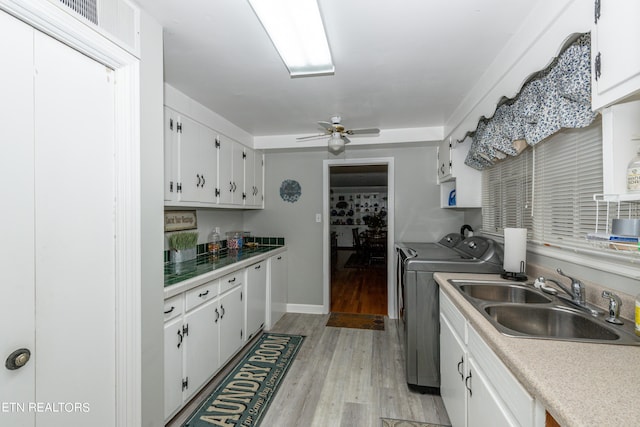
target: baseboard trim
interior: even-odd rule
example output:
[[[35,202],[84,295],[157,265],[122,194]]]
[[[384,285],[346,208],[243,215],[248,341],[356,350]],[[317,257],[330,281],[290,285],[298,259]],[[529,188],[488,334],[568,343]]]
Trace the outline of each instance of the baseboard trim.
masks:
[[[326,314],[322,305],[297,304],[287,304],[286,308],[286,312],[294,313],[313,314]]]

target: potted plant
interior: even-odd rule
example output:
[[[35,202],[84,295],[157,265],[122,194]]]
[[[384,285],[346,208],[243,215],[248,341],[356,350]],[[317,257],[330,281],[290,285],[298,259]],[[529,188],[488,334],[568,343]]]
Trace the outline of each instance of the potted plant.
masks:
[[[370,215],[363,217],[364,223],[368,226],[372,233],[377,234],[381,231],[380,230],[386,226],[385,216],[387,212],[381,211],[380,212]]]
[[[196,258],[196,248],[198,236],[198,232],[185,232],[173,234],[169,237],[170,257],[170,262],[178,263],[191,260]]]

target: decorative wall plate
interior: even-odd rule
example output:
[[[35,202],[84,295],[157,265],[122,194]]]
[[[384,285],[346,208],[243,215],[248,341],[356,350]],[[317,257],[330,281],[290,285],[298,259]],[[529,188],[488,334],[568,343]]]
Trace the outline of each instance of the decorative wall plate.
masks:
[[[301,194],[301,186],[297,181],[288,179],[282,182],[280,189],[280,195],[283,200],[288,202],[295,203],[299,198]]]

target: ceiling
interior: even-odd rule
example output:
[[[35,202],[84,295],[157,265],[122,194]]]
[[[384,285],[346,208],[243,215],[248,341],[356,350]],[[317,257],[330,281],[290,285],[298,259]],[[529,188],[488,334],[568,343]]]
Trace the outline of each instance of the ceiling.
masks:
[[[317,121],[327,121],[335,114],[341,115],[346,128],[402,129],[443,126],[452,113],[538,2],[529,0],[318,0],[336,69],[335,75],[292,78],[246,0],[134,0],[164,27],[164,70],[166,82],[254,136],[289,135],[308,135],[318,133]]]

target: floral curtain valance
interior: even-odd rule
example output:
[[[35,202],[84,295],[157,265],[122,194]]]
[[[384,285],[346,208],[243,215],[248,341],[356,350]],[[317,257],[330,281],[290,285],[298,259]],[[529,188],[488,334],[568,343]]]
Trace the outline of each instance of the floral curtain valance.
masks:
[[[482,118],[472,135],[472,144],[465,160],[465,164],[476,169],[482,170],[509,156],[516,156],[528,146],[534,145],[563,128],[572,128],[585,127],[592,123],[597,114],[591,107],[590,34],[583,34],[572,43],[546,68],[525,84],[514,99],[507,100],[500,104],[491,118]]]

